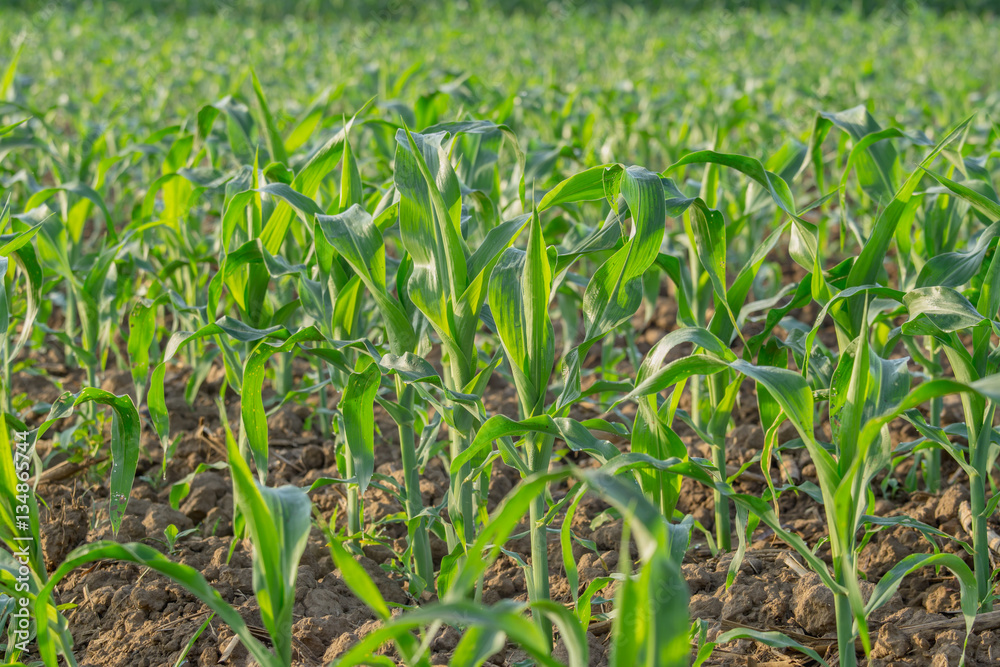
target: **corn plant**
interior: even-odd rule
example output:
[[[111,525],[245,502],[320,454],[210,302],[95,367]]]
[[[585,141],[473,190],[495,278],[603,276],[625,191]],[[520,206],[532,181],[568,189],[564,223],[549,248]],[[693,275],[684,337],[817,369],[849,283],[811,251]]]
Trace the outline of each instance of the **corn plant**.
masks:
[[[988,361],[990,320],[981,313],[997,308],[994,284],[981,292],[979,308],[975,307],[958,292],[948,287],[929,287],[910,291],[903,298],[911,319],[901,329],[907,335],[929,335],[934,337],[949,361],[956,380],[966,384],[973,384],[988,377],[997,368]],[[981,608],[988,611],[992,608],[993,588],[986,521],[995,511],[996,503],[988,503],[986,493],[988,471],[993,469],[998,452],[994,439],[993,417],[996,407],[993,399],[986,395],[968,392],[962,394],[963,412],[965,416],[965,434],[968,444],[968,456],[954,445],[939,424],[927,423],[919,413],[909,413],[908,418],[934,448],[948,452],[968,476],[972,514],[972,539],[978,598]],[[960,332],[970,333],[975,342],[971,354],[959,337]]]
[[[174,562],[153,548],[142,544],[120,544],[113,542],[95,542],[72,551],[33,598],[35,618],[46,620],[37,624],[39,649],[45,666],[56,667],[58,654],[62,653],[71,666],[77,664],[64,640],[66,629],[65,621],[53,618],[50,598],[56,586],[73,570],[87,563],[107,558],[136,563],[174,580],[205,604],[230,627],[257,662],[266,667],[289,666],[292,660],[291,630],[298,562],[305,548],[311,524],[311,503],[303,490],[289,486],[275,488],[258,486],[226,422],[226,443],[237,506],[245,520],[249,536],[255,550],[253,562],[253,584],[263,623],[271,639],[273,649],[268,649],[254,637],[238,612],[222,599],[198,571],[191,567]]]
[[[405,128],[396,134],[394,185],[399,193],[399,227],[402,244],[411,262],[406,291],[409,298],[427,319],[441,343],[442,357],[446,368],[445,385],[452,392],[475,394],[477,386],[483,386],[490,375],[478,372],[478,356],[475,341],[481,311],[485,301],[487,277],[504,249],[523,227],[525,221],[517,219],[490,229],[476,252],[470,252],[461,230],[462,201],[460,185],[445,147],[450,127],[457,132],[470,131],[460,123],[432,133],[414,134]],[[476,480],[470,478],[471,467],[463,466],[453,477],[450,489],[448,542],[451,549],[473,542],[478,512],[474,487]],[[449,425],[451,459],[456,459],[466,450],[475,427],[475,417],[464,409],[454,409]]]
[[[585,427],[610,428],[596,421],[585,425],[565,417],[570,407],[585,395],[579,388],[579,355],[637,310],[642,273],[648,266],[648,254],[658,236],[662,236],[663,196],[659,179],[643,168],[614,166],[608,169],[589,173],[583,177],[610,183],[610,198],[617,203],[619,188],[633,220],[634,230],[628,241],[598,270],[586,290],[587,341],[570,351],[564,362],[570,380],[557,400],[548,405],[546,394],[555,361],[554,335],[549,313],[554,271],[559,267],[564,276],[570,261],[584,253],[572,252],[560,268],[556,248],[547,251],[537,211],[532,213],[526,251],[508,247],[493,268],[488,291],[490,314],[513,377],[518,396],[520,421],[497,415],[483,425],[471,446],[452,462],[452,475],[461,474],[461,467],[481,456],[481,449],[491,441],[523,434],[523,457],[506,441],[500,446],[504,460],[518,468],[524,478],[548,471],[555,437],[561,437],[572,449],[588,451],[604,462],[618,453],[609,443],[596,440]],[[549,599],[547,543],[546,498],[544,494],[535,498],[528,513],[531,536],[531,573],[530,598],[535,602]],[[580,183],[566,183],[552,192],[563,196],[547,196],[542,205],[565,204],[580,196]],[[544,613],[536,616],[542,635],[550,641],[551,627]]]
[[[384,626],[363,639],[335,663],[340,667],[361,664],[383,643],[395,641],[406,665],[427,665],[426,649],[430,640],[442,624],[461,625],[465,631],[454,656],[456,663],[474,656],[482,662],[504,644],[497,641],[506,637],[522,646],[541,665],[559,665],[551,657],[549,641],[537,626],[526,622],[522,615],[523,605],[506,601],[488,608],[467,598],[476,582],[501,553],[501,548],[535,500],[551,483],[571,477],[621,510],[626,518],[639,547],[640,567],[636,573],[628,567],[629,558],[623,557],[622,583],[618,595],[619,614],[612,635],[613,664],[672,665],[686,664],[690,653],[686,607],[687,588],[679,571],[679,560],[687,546],[687,528],[667,525],[657,508],[644,499],[635,487],[608,472],[566,469],[528,476],[496,509],[469,550],[483,557],[466,560],[459,570],[444,600],[390,619],[387,606],[371,580],[335,540],[330,543],[333,556],[355,593],[385,621]],[[528,605],[536,615],[544,615],[557,626],[569,656],[569,666],[588,665],[588,649],[585,637],[586,628],[564,607],[547,600],[534,600]],[[417,644],[411,632],[422,629],[423,641]],[[626,538],[623,554],[628,553]]]
[[[355,204],[337,216],[317,216],[317,225],[328,242],[351,266],[370,293],[380,314],[392,354],[401,359],[416,352],[417,340],[409,315],[400,300],[388,290],[386,279],[386,253],[382,233],[370,215]],[[395,376],[396,403],[401,410],[392,412],[397,423],[404,477],[405,502],[412,550],[418,575],[427,583],[432,582],[434,573],[430,549],[428,528],[419,487],[419,468],[413,425],[414,390],[400,375]]]
[[[797,294],[783,306],[768,315],[764,331],[748,341],[739,329],[745,319],[756,278],[767,256],[787,232],[793,247],[815,234],[813,226],[800,217],[823,200],[797,210],[790,188],[782,177],[768,170],[756,159],[706,150],[686,155],[666,172],[688,165],[705,163],[701,197],[685,198],[672,181],[667,181],[669,211],[672,216],[684,218],[685,239],[690,249],[691,265],[687,274],[672,256],[663,256],[662,266],[676,287],[683,318],[706,334],[711,342],[708,354],[732,357],[728,347],[739,339],[743,346],[743,357],[751,361],[761,350],[780,315],[804,304],[806,293],[799,289],[808,285],[793,286]],[[690,376],[692,411],[689,417],[677,408],[688,375],[683,376],[672,400],[660,409],[651,398],[639,403],[643,440],[650,434],[648,448],[662,456],[667,449],[679,454],[678,439],[670,435],[674,414],[681,414],[711,447],[713,462],[723,478],[727,476],[725,442],[743,378],[737,371],[712,373],[707,379],[709,394],[707,403],[702,406],[699,375]],[[714,201],[719,166],[725,166],[749,176],[762,193],[758,198],[769,198],[777,208],[779,216],[787,216],[790,220],[776,227],[753,249],[730,285],[727,276],[727,259],[731,231],[722,213],[711,206]],[[717,489],[714,493],[717,544],[725,551],[731,548],[730,508],[727,502]],[[674,344],[661,342],[659,352],[650,354],[638,372],[640,377],[660,364]],[[662,499],[665,512],[672,511],[672,498],[678,489],[668,491],[668,480],[649,481],[659,486],[653,495]],[[816,260],[802,253],[794,259],[808,270],[815,270]],[[709,322],[705,317],[709,296],[715,309]],[[795,159],[785,173],[796,174]]]
[[[27,599],[32,609],[27,618],[35,621],[30,631],[36,633],[40,649],[45,644],[54,665],[56,653],[72,658],[72,641],[67,622],[60,610],[47,599],[54,585],[46,570],[41,549],[41,536],[35,487],[37,483],[30,473],[31,463],[38,460],[34,450],[35,444],[55,422],[71,416],[77,406],[93,403],[103,404],[112,408],[112,434],[110,446],[112,465],[109,482],[110,494],[108,513],[113,533],[117,532],[124,516],[138,461],[140,418],[129,396],[117,396],[97,388],[85,388],[77,394],[64,393],[52,407],[45,421],[30,431],[12,427],[13,439],[8,434],[8,426],[14,427],[12,419],[0,414],[0,473],[2,480],[0,503],[0,538],[8,549],[0,564],[0,590],[18,600]],[[23,651],[28,639],[29,626],[19,622],[8,646],[7,657],[15,660]],[[19,618],[29,609],[17,610]],[[47,632],[50,622],[53,626],[52,633]]]

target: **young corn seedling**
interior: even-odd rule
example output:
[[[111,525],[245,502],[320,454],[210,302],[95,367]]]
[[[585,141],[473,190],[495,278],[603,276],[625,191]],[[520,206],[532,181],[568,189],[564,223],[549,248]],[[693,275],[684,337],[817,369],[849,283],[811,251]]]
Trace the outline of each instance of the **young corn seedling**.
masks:
[[[164,450],[168,451],[169,420],[163,393],[163,380],[166,364],[181,347],[213,337],[221,350],[228,384],[237,394],[244,395],[244,368],[252,370],[250,390],[244,401],[244,414],[255,421],[240,431],[240,450],[253,452],[259,475],[267,475],[267,443],[266,426],[262,428],[263,408],[251,410],[245,406],[258,404],[265,365],[271,354],[278,354],[278,385],[287,373],[290,357],[299,341],[335,340],[338,335],[351,332],[362,304],[355,298],[360,282],[343,271],[327,247],[319,244],[316,262],[319,281],[312,280],[303,265],[294,265],[277,253],[292,229],[296,214],[303,225],[311,228],[314,215],[324,213],[311,198],[318,190],[322,179],[346,153],[348,125],[320,147],[290,183],[261,183],[261,172],[253,167],[232,182],[220,225],[220,266],[207,286],[207,305],[195,309],[197,330],[175,332],[166,346],[162,360],[152,373],[148,399],[150,413]],[[265,348],[252,360],[253,345],[267,337],[290,335],[284,325],[300,306],[317,322],[308,335],[302,335],[285,349]],[[280,286],[289,278],[298,278],[300,298],[276,304],[267,291],[272,282]],[[238,321],[226,316],[217,319],[220,312],[226,312],[234,305],[242,319]],[[219,111],[213,108],[203,129],[210,128]],[[349,296],[338,300],[342,292]],[[322,390],[323,380],[316,382]]]
[[[384,626],[367,636],[337,661],[341,667],[365,664],[383,643],[394,641],[406,665],[426,665],[428,645],[442,624],[460,626],[464,631],[454,657],[475,655],[481,662],[497,651],[505,638],[521,646],[539,665],[561,665],[551,656],[550,639],[522,616],[526,608],[549,619],[558,629],[571,667],[588,665],[589,652],[585,636],[586,628],[568,609],[549,600],[531,600],[527,605],[505,601],[489,607],[467,599],[474,586],[501,553],[501,548],[539,495],[544,495],[549,484],[571,479],[621,511],[639,548],[640,567],[632,572],[627,536],[623,542],[621,583],[616,604],[619,610],[612,633],[612,665],[685,666],[691,653],[688,641],[687,588],[678,566],[688,541],[687,527],[669,525],[655,506],[649,503],[633,485],[614,476],[613,472],[567,469],[531,475],[506,497],[483,527],[470,552],[483,555],[463,562],[442,601],[390,618],[388,607],[371,580],[336,540],[330,541],[335,563],[346,573],[349,586],[384,620]],[[412,631],[422,630],[422,641],[418,643]]]
[[[826,135],[835,127],[851,140],[850,151],[846,150],[846,141],[841,142],[840,150],[843,166],[839,184],[840,247],[843,251],[847,239],[852,235],[862,247],[872,244],[872,248],[863,250],[862,256],[849,273],[848,287],[875,281],[874,264],[878,259],[875,248],[885,251],[889,229],[902,231],[910,226],[926,193],[914,192],[914,186],[921,176],[920,169],[913,172],[900,189],[901,172],[899,155],[890,139],[902,139],[918,146],[934,146],[926,137],[918,133],[906,133],[896,128],[883,129],[863,106],[839,112],[822,112],[817,116],[812,135],[812,160],[817,174],[822,175],[822,146]],[[896,233],[897,245],[896,261],[900,287],[912,285],[915,278],[917,288],[933,283],[933,260],[925,265],[929,256],[950,253],[955,244],[955,226],[961,212],[945,201],[945,207],[933,206],[923,216],[922,249],[905,233]],[[927,490],[936,491],[940,483],[940,450],[933,448],[925,452],[918,451],[906,483],[913,489],[917,472],[922,466]],[[913,356],[931,377],[939,377],[941,371],[936,344],[932,338],[927,338],[927,357],[920,353],[913,340],[904,341]],[[920,167],[925,167],[945,145],[964,133],[968,119],[934,149]],[[854,207],[847,206],[848,181],[853,173],[860,188],[858,200]],[[855,211],[866,212],[877,207],[888,201],[891,207],[882,215],[858,216]],[[939,425],[941,405],[939,398],[931,401],[931,422]],[[855,333],[859,306],[856,300],[851,307],[852,324],[844,330]],[[867,220],[876,220],[873,227]],[[829,294],[819,299],[825,302]]]
[[[596,419],[584,424],[566,417],[570,407],[585,395],[579,388],[579,355],[637,310],[641,296],[641,279],[646,253],[662,230],[664,215],[662,187],[657,176],[637,166],[624,169],[616,164],[611,170],[588,174],[584,178],[609,179],[613,200],[618,201],[618,187],[634,219],[634,236],[597,272],[587,289],[588,337],[584,344],[572,351],[566,360],[571,378],[559,399],[549,405],[546,396],[555,361],[554,334],[549,312],[554,270],[559,264],[555,247],[547,251],[537,211],[532,213],[526,251],[508,247],[493,268],[488,295],[491,317],[513,377],[518,397],[520,422],[498,414],[481,427],[474,442],[461,456],[452,460],[452,475],[461,474],[461,467],[480,457],[483,449],[495,440],[501,439],[501,455],[525,477],[546,473],[550,465],[554,438],[562,438],[571,449],[589,452],[603,462],[619,453],[607,442],[597,440],[586,427],[613,430],[611,426]],[[546,493],[534,498],[529,510],[529,530],[531,534],[531,569],[529,595],[533,601],[549,600]],[[548,206],[571,201],[557,197],[563,190],[580,191],[565,184],[553,191],[558,195],[542,200]],[[551,641],[551,625],[543,613],[535,618],[546,641]],[[506,437],[523,434],[524,456],[520,455]],[[562,270],[564,274],[571,260],[582,253],[571,253]]]
[[[997,326],[995,316],[1000,306],[1000,265],[995,254],[988,269],[976,307],[951,287],[925,287],[908,292],[902,299],[911,317],[902,327],[902,334],[909,336],[932,336],[942,348],[957,381],[969,385],[987,381],[998,369],[991,359],[993,351],[990,337]],[[1000,450],[996,443],[993,425],[996,403],[989,395],[966,392],[961,395],[969,457],[951,442],[946,432],[938,426],[926,423],[918,412],[909,413],[910,422],[936,447],[942,448],[952,456],[969,477],[974,567],[977,584],[977,596],[982,610],[989,611],[993,603],[993,588],[987,520],[995,513],[997,502],[986,498],[987,482]],[[973,343],[971,352],[960,337],[962,333],[970,335]]]
[[[400,360],[415,354],[418,341],[409,314],[398,297],[389,291],[386,280],[386,253],[382,232],[370,215],[356,204],[337,216],[317,216],[317,225],[328,242],[351,266],[371,295],[380,314],[392,354]],[[411,550],[414,558],[416,574],[428,584],[432,583],[434,574],[429,541],[429,533],[419,486],[419,466],[415,439],[413,413],[415,389],[398,373],[395,377],[396,404],[400,409],[392,413],[397,422],[402,464],[404,471],[404,494]]]
[[[238,612],[222,599],[197,570],[189,566],[173,562],[151,547],[141,544],[120,544],[113,542],[99,542],[83,546],[71,552],[39,592],[34,602],[37,618],[52,619],[47,611],[53,590],[71,571],[87,563],[107,558],[132,562],[149,568],[175,581],[204,603],[231,628],[255,660],[264,667],[290,667],[292,659],[292,639],[291,630],[298,563],[305,548],[311,524],[311,503],[303,490],[289,486],[270,488],[257,485],[226,423],[227,449],[237,505],[244,518],[255,553],[253,560],[253,584],[262,619],[272,643],[270,650],[254,637]],[[46,667],[57,667],[57,653],[65,649],[57,644],[59,626],[49,620],[38,624],[38,647]],[[70,665],[76,664],[70,652],[65,655]]]
[[[470,131],[462,123],[442,126],[434,133],[415,134],[406,129],[397,131],[394,182],[399,194],[399,225],[401,241],[412,263],[406,286],[407,295],[426,318],[440,341],[445,369],[445,387],[452,392],[476,395],[481,393],[492,369],[479,373],[476,337],[486,293],[486,280],[501,254],[523,227],[526,220],[517,218],[490,229],[475,252],[471,252],[462,232],[462,200],[460,183],[451,164],[446,145],[449,139],[448,127],[458,132]],[[452,474],[448,506],[451,523],[447,536],[450,550],[474,542],[478,512],[472,468],[468,463]],[[475,428],[475,416],[463,408],[456,408],[449,415],[450,459],[455,460],[467,449]]]
[[[901,234],[897,236],[897,253],[901,286],[919,288],[937,285],[956,287],[980,267],[996,235],[996,229],[991,227],[977,235],[970,225],[962,224],[968,219],[971,206],[967,201],[950,193],[947,188],[940,186],[925,190],[923,197],[924,206],[918,208],[912,236]],[[918,472],[922,472],[923,482],[929,492],[938,493],[941,483],[941,448],[933,447],[913,451],[914,462],[906,480],[908,490],[915,489]],[[919,337],[905,336],[903,341],[912,357],[921,365],[926,376],[930,378],[944,377],[943,358],[939,343],[934,336]],[[973,187],[981,187],[995,202],[997,198],[987,172],[976,168],[976,160],[966,157],[960,162]],[[941,427],[942,402],[940,398],[930,401],[928,423],[935,428]],[[973,209],[988,226],[990,221],[988,217]]]
[[[977,580],[983,575],[973,573],[960,559],[950,554],[910,554],[894,567],[877,585],[866,605],[862,599],[857,577],[858,555],[862,545],[857,542],[857,533],[876,521],[881,525],[910,525],[927,530],[906,517],[870,517],[874,496],[870,487],[877,474],[886,469],[892,458],[892,444],[888,426],[893,420],[931,398],[962,391],[964,400],[972,396],[972,406],[995,398],[997,376],[972,381],[932,380],[912,389],[905,359],[884,359],[869,344],[868,311],[866,307],[862,312],[862,332],[841,354],[828,391],[833,438],[832,453],[818,443],[812,433],[812,394],[803,382],[797,393],[800,406],[793,411],[783,403],[782,410],[795,426],[817,468],[829,532],[835,580],[834,592],[841,664],[855,664],[854,639],[860,635],[866,654],[871,650],[865,616],[886,601],[904,576],[920,567],[933,564],[947,566],[958,577],[962,595],[962,607],[968,630],[978,608],[989,603],[980,596]],[[806,358],[827,312],[838,303],[868,293],[902,299],[902,294],[886,288],[850,288],[836,295],[821,312],[819,323],[809,334],[806,343]]]
[[[532,214],[526,251],[508,248],[493,269],[489,285],[489,305],[504,352],[514,378],[522,420],[544,415],[546,394],[554,362],[554,332],[549,316],[548,304],[551,295],[552,271],[538,216],[536,212]],[[542,521],[546,508],[546,498],[544,492],[533,499],[529,512],[532,576],[530,589],[532,601],[549,599],[547,525]],[[546,433],[533,432],[524,438],[524,462],[527,475],[548,472],[554,437]],[[551,636],[551,629],[543,619],[540,628],[544,636]]]
[[[684,295],[689,319],[696,323],[706,321],[707,300],[710,295],[715,308],[712,317],[702,329],[714,343],[709,354],[731,356],[728,347],[738,339],[743,345],[743,357],[751,361],[761,349],[776,322],[777,312],[787,313],[791,308],[802,305],[805,294],[798,294],[771,317],[763,333],[747,342],[740,329],[756,278],[766,258],[787,231],[793,239],[810,234],[811,225],[802,219],[786,182],[778,175],[768,171],[754,158],[702,150],[686,156],[666,171],[692,164],[706,164],[701,198],[685,198],[671,181],[667,181],[668,211],[674,217],[684,216],[687,241],[691,249],[692,263],[688,282],[675,259],[666,255],[662,261],[679,294]],[[652,396],[639,404],[643,439],[650,434],[648,449],[662,457],[666,447],[679,454],[677,439],[668,437],[685,382],[690,377],[692,406],[688,422],[711,447],[713,462],[723,480],[728,477],[726,462],[726,439],[743,378],[739,372],[715,372],[706,378],[709,394],[703,416],[699,375],[683,376],[672,400],[659,408]],[[709,205],[714,200],[717,169],[721,164],[747,175],[770,196],[780,213],[792,219],[775,229],[756,245],[730,285],[726,268],[730,233],[723,214]],[[714,492],[716,540],[720,549],[729,550],[732,544],[729,503],[716,488]],[[663,499],[665,510],[672,507],[669,485],[677,482],[664,479],[657,482],[649,482],[658,489],[653,496]],[[648,369],[658,367],[675,342],[662,347],[655,356],[651,350]],[[704,276],[708,294],[702,294],[700,276]],[[796,259],[811,268],[812,264],[803,259]]]
[[[139,417],[130,397],[116,395],[88,386],[75,395],[64,393],[53,405],[46,419],[35,430],[27,431],[20,425],[11,429],[12,437],[8,434],[9,418],[0,413],[0,538],[8,549],[0,559],[0,590],[16,600],[27,600],[30,606],[18,611],[16,627],[7,648],[7,660],[13,661],[24,651],[30,633],[37,633],[40,651],[45,640],[55,663],[55,655],[62,654],[72,663],[72,641],[67,622],[60,610],[47,599],[53,585],[47,574],[43,554],[37,502],[34,491],[36,483],[30,471],[35,444],[54,423],[71,415],[75,407],[89,403],[105,404],[112,408],[111,447],[112,468],[110,478],[109,520],[114,534],[120,528],[138,463],[140,426]],[[34,618],[34,624],[20,622],[22,616],[27,622]],[[53,627],[51,633],[47,632],[50,623]]]

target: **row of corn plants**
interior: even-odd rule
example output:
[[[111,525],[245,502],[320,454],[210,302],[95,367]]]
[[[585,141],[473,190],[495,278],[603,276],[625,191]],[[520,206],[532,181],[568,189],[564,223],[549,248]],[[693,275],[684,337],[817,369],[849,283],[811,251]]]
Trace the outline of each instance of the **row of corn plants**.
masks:
[[[905,576],[923,567],[947,568],[958,581],[967,633],[994,599],[987,523],[996,510],[994,410],[1000,394],[994,333],[1000,332],[1000,205],[988,165],[995,130],[972,117],[938,138],[879,125],[864,107],[818,115],[811,134],[764,160],[724,152],[724,129],[708,149],[686,153],[672,165],[599,164],[580,170],[540,158],[508,125],[474,117],[412,129],[373,102],[346,118],[309,114],[288,128],[281,128],[255,76],[250,97],[228,96],[134,146],[98,141],[85,157],[45,149],[46,129],[28,111],[1,117],[0,318],[4,333],[0,374],[0,536],[14,555],[0,555],[0,592],[32,607],[31,635],[43,664],[74,663],[71,628],[54,596],[66,574],[105,557],[138,563],[180,583],[230,626],[260,665],[288,665],[297,565],[314,522],[322,528],[343,578],[383,622],[337,664],[388,663],[375,652],[390,643],[398,662],[430,665],[430,642],[444,624],[462,631],[452,664],[478,665],[513,641],[539,664],[552,664],[556,640],[574,665],[588,665],[587,631],[594,621],[610,621],[612,664],[679,665],[708,660],[714,645],[744,636],[824,660],[811,649],[779,633],[737,628],[705,643],[689,620],[680,562],[704,528],[713,549],[734,550],[732,575],[761,523],[787,543],[834,593],[840,665],[857,665],[856,640],[870,653],[869,614],[890,599]],[[158,435],[164,472],[175,445],[164,388],[168,368],[189,368],[185,399],[193,402],[213,366],[225,371],[218,399],[237,511],[236,530],[254,546],[253,583],[271,646],[262,644],[200,574],[145,544],[85,544],[49,573],[38,547],[18,561],[21,541],[40,546],[36,444],[108,463],[108,521],[117,532],[133,487],[143,429]],[[967,558],[944,550],[904,557],[863,597],[859,562],[872,530],[900,524],[947,541],[958,539],[906,517],[873,515],[884,477],[899,474],[909,488],[941,489],[942,454],[955,460],[969,489],[973,519]],[[269,486],[269,414],[290,400],[311,405],[317,430],[337,443],[337,475],[304,488]],[[415,597],[427,590],[435,601],[394,613],[354,558],[379,529],[365,518],[366,495],[376,486],[399,499],[408,542],[397,571]],[[601,498],[624,523],[619,572],[579,590],[571,519],[585,493]],[[85,371],[78,390],[42,407],[15,392],[17,373],[32,373],[32,354],[51,348]],[[769,487],[762,497],[741,492],[740,470],[727,467],[726,438],[748,400],[754,405],[766,442],[755,458]],[[527,602],[481,603],[485,573],[514,535],[527,531]],[[794,492],[821,500],[830,557],[782,526],[778,498]],[[817,470],[814,480],[777,487],[771,479],[772,460],[803,447]],[[701,526],[677,509],[684,478],[713,490],[714,526]],[[664,297],[676,308],[676,325],[641,351],[635,324]],[[447,501],[438,507],[423,504],[420,474],[436,456],[450,473]],[[329,484],[344,488],[344,523],[313,514],[309,493]],[[557,533],[572,600],[552,600],[548,556],[551,533]],[[519,472],[522,482],[490,513],[486,502],[493,468],[502,464]],[[376,473],[377,446],[399,446],[403,482]],[[114,368],[130,371],[135,389],[119,396],[100,388],[103,375]],[[499,413],[490,381],[514,386],[517,413]],[[8,617],[7,662],[26,659],[18,624]],[[959,397],[965,424],[942,424],[943,400]],[[889,427],[901,419],[913,425],[921,438],[901,444]],[[613,590],[612,612],[593,611],[598,590]],[[711,460],[694,456],[685,432],[709,445]],[[376,429],[376,410],[392,417],[394,437]],[[239,421],[230,425],[225,400],[239,400]],[[447,544],[445,559],[432,559],[431,538]],[[778,441],[786,421],[798,437]]]

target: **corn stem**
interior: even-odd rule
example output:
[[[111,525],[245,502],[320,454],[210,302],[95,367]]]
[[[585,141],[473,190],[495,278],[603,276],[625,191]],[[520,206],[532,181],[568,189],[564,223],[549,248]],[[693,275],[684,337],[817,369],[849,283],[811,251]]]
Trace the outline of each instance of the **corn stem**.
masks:
[[[412,424],[399,424],[398,429],[404,480],[405,503],[408,522],[412,522],[422,513],[424,508],[420,491],[420,478],[415,443],[415,436]],[[430,548],[427,519],[423,516],[416,525],[411,527],[411,550],[414,558],[416,574],[429,585],[433,585],[434,579],[433,561]],[[404,384],[397,375],[396,382],[397,399],[400,407],[408,411],[412,410],[414,401],[413,388]]]
[[[532,500],[529,510],[529,524],[531,548],[532,602],[550,599],[548,560],[547,526],[542,520],[546,512],[546,493],[540,493]],[[547,472],[550,463],[553,440],[553,436],[534,433],[526,437],[526,449],[529,469],[534,474]],[[552,625],[548,618],[540,613],[535,613],[533,618],[550,650],[552,645]]]

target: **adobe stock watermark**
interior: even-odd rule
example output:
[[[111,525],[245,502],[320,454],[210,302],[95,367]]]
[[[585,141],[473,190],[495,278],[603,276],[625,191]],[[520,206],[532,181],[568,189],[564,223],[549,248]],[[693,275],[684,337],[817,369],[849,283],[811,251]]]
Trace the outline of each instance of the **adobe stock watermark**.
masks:
[[[31,490],[29,485],[32,448],[28,440],[28,431],[15,432],[14,460],[17,480],[16,489],[16,500],[14,508],[16,530],[18,534],[13,537],[18,546],[12,554],[19,564],[16,576],[15,596],[15,609],[11,615],[11,628],[15,649],[26,653],[30,635],[31,615],[29,608],[30,601],[28,594],[31,571],[29,564],[34,538],[31,533],[29,495]]]

